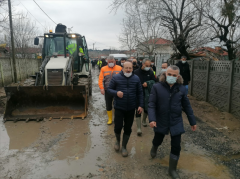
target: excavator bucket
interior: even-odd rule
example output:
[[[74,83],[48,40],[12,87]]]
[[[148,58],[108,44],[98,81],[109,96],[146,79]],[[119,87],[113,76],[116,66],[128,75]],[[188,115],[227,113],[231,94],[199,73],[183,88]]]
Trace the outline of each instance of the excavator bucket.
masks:
[[[5,91],[7,96],[7,101],[4,116],[4,121],[13,121],[24,120],[28,121],[31,120],[35,120],[39,121],[45,118],[51,120],[56,118],[62,120],[62,119],[85,118],[87,114],[88,103],[87,86],[84,85],[80,86],[27,86],[9,87],[5,87]]]

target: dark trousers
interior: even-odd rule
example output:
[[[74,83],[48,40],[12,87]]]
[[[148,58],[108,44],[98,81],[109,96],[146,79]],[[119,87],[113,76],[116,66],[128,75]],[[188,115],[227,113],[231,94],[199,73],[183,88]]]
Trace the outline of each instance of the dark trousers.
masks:
[[[111,111],[112,110],[112,106],[113,100],[114,97],[105,90],[105,97],[106,107],[107,111]]]
[[[124,128],[124,134],[130,136],[130,135],[132,131],[132,127],[134,119],[134,116],[135,110],[127,111],[116,109],[115,110],[115,115],[114,124],[115,122],[114,132],[117,134],[121,134],[122,128]]]
[[[177,156],[181,155],[180,154],[181,148],[181,134],[176,136],[171,136],[171,153]],[[154,146],[160,146],[162,143],[165,136],[164,134],[159,133],[155,132],[155,134],[154,138],[152,142]]]

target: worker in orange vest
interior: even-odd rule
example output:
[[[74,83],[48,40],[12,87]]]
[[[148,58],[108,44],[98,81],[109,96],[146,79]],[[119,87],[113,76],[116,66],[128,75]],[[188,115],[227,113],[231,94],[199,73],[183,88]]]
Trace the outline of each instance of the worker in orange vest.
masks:
[[[107,112],[108,116],[108,120],[107,124],[110,125],[112,124],[112,108],[113,96],[108,93],[107,90],[109,84],[113,76],[121,72],[122,69],[123,68],[117,65],[116,66],[116,62],[113,56],[109,56],[107,59],[107,66],[102,67],[100,73],[99,78],[99,82],[98,82],[100,90],[102,95],[105,95],[105,99]]]

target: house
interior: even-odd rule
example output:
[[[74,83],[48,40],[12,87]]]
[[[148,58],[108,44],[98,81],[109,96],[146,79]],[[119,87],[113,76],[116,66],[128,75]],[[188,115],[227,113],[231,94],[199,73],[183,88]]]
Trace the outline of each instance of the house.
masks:
[[[9,52],[6,48],[6,44],[0,44],[0,57],[9,57]]]
[[[211,59],[215,61],[226,60],[228,60],[228,52],[224,49],[218,46],[216,46],[215,49],[210,47],[204,47],[198,48],[191,50],[189,54],[190,58],[194,58],[194,59],[198,58],[207,59],[205,60]]]
[[[172,41],[162,38],[154,38],[156,39],[151,39],[147,42],[144,42],[138,45],[137,48],[137,52],[139,57],[143,56],[144,58],[147,54],[148,56],[148,49],[152,50],[152,54],[150,55],[153,55],[160,56],[158,57],[164,61],[167,61],[171,56],[175,52],[173,48],[174,46],[172,42]]]

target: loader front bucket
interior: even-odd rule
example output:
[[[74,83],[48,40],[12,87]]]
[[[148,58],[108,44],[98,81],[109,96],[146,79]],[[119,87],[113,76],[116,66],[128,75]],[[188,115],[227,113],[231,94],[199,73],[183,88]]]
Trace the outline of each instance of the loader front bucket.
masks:
[[[4,119],[5,121],[32,120],[36,120],[38,121],[46,118],[50,120],[56,118],[60,119],[71,118],[86,118],[87,114],[88,103],[87,87],[83,85],[81,86],[47,86],[49,87],[41,86],[27,86],[9,87],[5,87],[5,90],[7,98],[6,109],[5,108]]]

